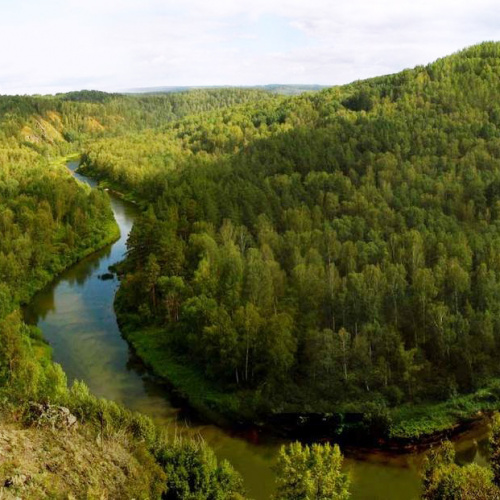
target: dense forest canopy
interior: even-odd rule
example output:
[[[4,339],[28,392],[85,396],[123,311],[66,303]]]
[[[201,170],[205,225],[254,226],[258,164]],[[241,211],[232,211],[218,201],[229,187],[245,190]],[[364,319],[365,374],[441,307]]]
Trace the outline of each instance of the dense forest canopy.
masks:
[[[275,94],[286,95],[299,95],[306,92],[315,92],[328,87],[328,85],[306,84],[307,85],[295,84],[267,84],[269,85],[246,86],[242,87],[222,86],[204,86],[200,87],[184,86],[150,87],[137,88],[129,90],[125,93],[135,95],[146,94],[150,95],[155,94],[176,93],[197,90],[225,90],[229,89],[250,90],[261,90]]]
[[[52,96],[0,96],[0,138],[14,137],[29,144],[33,148],[37,146],[46,154],[49,146],[57,145],[62,151],[74,150],[70,143],[78,143],[101,136],[117,134],[160,126],[168,122],[190,114],[201,113],[246,102],[271,100],[277,98],[262,89],[232,89],[195,90],[172,94],[158,95],[130,96],[93,91],[82,91]]]
[[[500,334],[499,312],[500,280],[500,162],[500,44],[484,43],[425,66],[308,95],[258,100],[179,119],[156,129],[91,142],[84,153],[84,170],[132,193],[148,207],[132,232],[118,304],[124,321],[138,329],[148,325],[162,330],[161,348],[203,368],[204,375],[262,411],[334,411],[358,401],[384,405],[443,399],[474,390],[499,374]]]

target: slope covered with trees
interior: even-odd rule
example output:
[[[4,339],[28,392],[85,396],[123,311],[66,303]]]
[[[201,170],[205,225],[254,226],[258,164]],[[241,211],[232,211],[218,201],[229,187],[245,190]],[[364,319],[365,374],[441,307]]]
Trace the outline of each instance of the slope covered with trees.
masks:
[[[316,94],[244,104],[173,122],[159,130],[93,142],[84,153],[85,171],[135,195],[147,208],[131,235],[118,303],[121,317],[140,353],[162,373],[175,380],[175,363],[180,361],[224,393],[234,394],[232,411],[264,415],[274,412],[374,412],[401,435],[431,431],[449,424],[450,414],[423,431],[403,424],[411,411],[406,406],[449,400],[454,417],[478,406],[496,405],[500,332],[499,313],[500,275],[499,246],[500,127],[500,44],[486,43],[412,70],[331,89]],[[490,389],[476,398],[457,398],[490,384]],[[204,399],[209,407],[217,406],[217,401]]]
[[[37,328],[23,324],[20,306],[65,268],[85,255],[117,238],[118,232],[107,195],[76,182],[58,157],[75,149],[80,142],[102,135],[118,133],[119,125],[137,109],[142,113],[138,123],[148,114],[149,100],[128,102],[128,98],[91,92],[54,98],[0,97],[0,436],[11,444],[0,459],[0,480],[3,486],[1,494],[42,498],[58,496],[99,497],[106,493],[125,498],[243,498],[241,478],[227,462],[218,462],[213,452],[204,443],[189,439],[172,441],[146,417],[126,410],[115,403],[95,398],[82,383],[75,382],[70,389],[61,367],[51,361],[51,351]],[[115,105],[125,109],[119,119],[113,114]],[[88,462],[100,470],[89,474]],[[80,463],[83,455],[87,458],[84,466]],[[154,116],[162,117],[161,108]]]
[[[0,96],[0,136],[1,140],[13,139],[45,154],[72,151],[83,141],[106,135],[116,135],[161,126],[170,121],[195,113],[202,113],[247,102],[278,99],[267,92],[254,89],[216,89],[214,90],[194,90],[173,94],[153,96],[130,96],[93,91],[82,91],[52,96]]]

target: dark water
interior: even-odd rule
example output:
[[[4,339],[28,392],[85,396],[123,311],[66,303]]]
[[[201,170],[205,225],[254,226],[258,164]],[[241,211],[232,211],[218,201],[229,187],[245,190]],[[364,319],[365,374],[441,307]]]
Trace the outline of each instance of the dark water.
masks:
[[[117,242],[86,258],[66,271],[52,284],[36,295],[26,311],[27,320],[39,326],[52,347],[55,361],[61,364],[70,381],[77,379],[85,381],[94,394],[114,400],[151,416],[160,424],[169,427],[171,433],[198,433],[208,442],[220,458],[226,458],[242,473],[249,496],[257,500],[269,498],[273,490],[274,477],[271,469],[281,442],[253,434],[251,438],[226,432],[215,426],[195,421],[176,407],[166,388],[153,380],[122,338],[113,312],[113,300],[118,284],[116,279],[103,281],[97,277],[107,272],[109,266],[123,259],[128,235],[138,211],[132,204],[123,201],[110,193],[112,207],[121,231],[121,237]],[[348,457],[345,464],[352,477],[351,491],[353,500],[402,500],[418,498],[420,482],[418,471],[422,455],[394,456],[377,453],[358,458]],[[456,442],[459,460],[464,461],[485,461],[484,429],[480,429]],[[76,178],[93,186],[94,182],[75,173]],[[78,162],[70,162],[68,166],[73,172],[78,166]]]

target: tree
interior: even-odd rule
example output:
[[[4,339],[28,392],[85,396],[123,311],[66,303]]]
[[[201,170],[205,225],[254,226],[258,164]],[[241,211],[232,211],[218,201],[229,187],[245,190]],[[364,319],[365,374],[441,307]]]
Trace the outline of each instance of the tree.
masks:
[[[179,319],[180,309],[182,305],[182,299],[186,292],[186,286],[184,280],[178,276],[167,277],[169,276],[160,276],[157,281],[158,287],[164,300],[164,306],[166,307],[168,320],[176,323]]]
[[[348,365],[350,349],[350,334],[343,328],[341,328],[338,333],[338,335],[340,346],[341,359],[343,371],[344,381],[347,382],[348,378]]]
[[[151,301],[153,306],[153,310],[156,311],[157,307],[157,288],[158,280],[160,276],[161,269],[159,265],[156,256],[153,254],[149,254],[146,265],[144,269],[144,286],[146,290],[150,295]]]
[[[430,456],[426,458],[423,477],[423,490],[422,499],[427,500],[479,500],[496,499],[500,498],[500,492],[493,483],[493,472],[487,468],[472,463],[462,467],[454,463],[455,453],[453,445],[447,440],[439,450],[431,452]]]
[[[420,305],[420,315],[422,319],[424,336],[423,340],[424,344],[426,341],[428,306],[429,302],[437,295],[438,291],[436,287],[432,271],[426,268],[422,268],[415,271],[413,278],[413,283],[412,285],[414,294],[417,298]],[[415,344],[418,345],[419,340],[415,332]]]
[[[218,307],[210,325],[205,327],[202,334],[203,346],[200,346],[206,363],[207,373],[217,375],[224,375],[229,378],[236,373],[236,369],[239,364],[238,353],[238,336],[232,320],[229,314],[223,307]]]
[[[241,477],[226,460],[219,463],[213,451],[206,445],[192,440],[187,442],[181,441],[164,449],[160,458],[167,475],[167,492],[165,496],[166,500],[242,500],[244,492]]]
[[[468,289],[469,285],[469,275],[460,265],[457,259],[453,259],[448,263],[447,274],[447,281],[451,291],[453,298],[453,302],[456,314],[459,310],[459,300],[460,294],[464,293]]]
[[[277,491],[273,498],[277,500],[344,500],[349,498],[349,476],[342,472],[343,458],[338,445],[322,444],[304,445],[296,442],[289,445],[281,447],[275,469],[277,476]]]
[[[500,488],[500,414],[496,413],[493,418],[492,423],[491,430],[491,434],[489,439],[490,453],[490,463],[493,474],[493,480],[496,485]]]
[[[288,372],[294,364],[297,345],[293,332],[294,323],[292,317],[285,313],[279,313],[271,317],[266,324],[264,334],[264,348],[261,353],[264,363],[264,370],[271,381],[280,381],[284,380]]]
[[[259,333],[264,323],[264,321],[261,317],[258,309],[252,303],[248,303],[243,307],[241,307],[236,311],[234,320],[236,327],[239,331],[241,339],[240,341],[241,349],[244,353],[243,357],[244,361],[243,373],[242,373],[244,382],[248,382],[253,372],[252,365],[254,361],[251,357],[259,338]],[[238,371],[236,371],[236,377],[238,383],[239,379]]]
[[[389,264],[385,270],[384,269],[388,288],[391,298],[393,309],[394,320],[396,328],[398,328],[400,303],[403,297],[407,285],[406,280],[406,270],[402,264]]]

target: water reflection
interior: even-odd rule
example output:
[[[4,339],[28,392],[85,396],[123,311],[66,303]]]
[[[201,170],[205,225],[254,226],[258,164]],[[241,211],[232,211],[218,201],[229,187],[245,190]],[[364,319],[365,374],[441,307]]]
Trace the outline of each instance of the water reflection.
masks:
[[[456,455],[456,462],[461,465],[473,462],[477,463],[480,465],[487,465],[489,458],[488,429],[483,424],[476,432],[471,431],[470,435],[462,438],[455,443]]]

